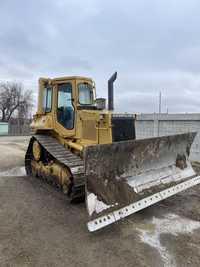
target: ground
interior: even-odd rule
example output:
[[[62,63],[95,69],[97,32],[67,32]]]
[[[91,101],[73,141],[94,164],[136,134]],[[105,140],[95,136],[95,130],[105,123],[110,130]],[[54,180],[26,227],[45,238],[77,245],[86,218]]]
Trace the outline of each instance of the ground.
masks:
[[[0,137],[0,267],[51,266],[69,266],[76,267],[92,266],[96,267],[101,266],[109,267],[114,266],[160,267],[165,266],[189,267],[199,266],[200,258],[200,186],[189,190],[135,214],[115,224],[94,233],[89,233],[86,227],[86,223],[88,219],[84,204],[70,205],[62,194],[36,178],[25,176],[23,167],[25,150],[28,141],[28,137]]]

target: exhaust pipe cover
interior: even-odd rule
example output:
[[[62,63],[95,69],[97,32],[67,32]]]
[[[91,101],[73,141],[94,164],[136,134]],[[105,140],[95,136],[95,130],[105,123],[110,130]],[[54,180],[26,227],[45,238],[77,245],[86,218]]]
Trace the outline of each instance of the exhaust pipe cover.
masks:
[[[114,110],[114,89],[113,84],[117,77],[117,72],[115,72],[110,78],[108,81],[108,110],[112,110],[110,111]]]

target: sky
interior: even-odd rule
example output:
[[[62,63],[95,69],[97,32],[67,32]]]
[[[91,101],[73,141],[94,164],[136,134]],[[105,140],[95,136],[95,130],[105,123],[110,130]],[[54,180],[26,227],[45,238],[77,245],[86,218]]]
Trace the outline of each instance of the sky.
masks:
[[[39,77],[50,77],[78,75],[92,77],[96,82],[98,97],[107,97],[107,81],[114,71],[118,71],[118,77],[115,83],[115,111],[144,113],[149,112],[158,112],[159,91],[162,95],[162,112],[200,112],[200,0],[194,0],[84,0],[36,0],[32,1],[22,0],[0,0],[0,81],[22,81],[26,89],[33,89],[36,97],[37,91],[37,82]]]

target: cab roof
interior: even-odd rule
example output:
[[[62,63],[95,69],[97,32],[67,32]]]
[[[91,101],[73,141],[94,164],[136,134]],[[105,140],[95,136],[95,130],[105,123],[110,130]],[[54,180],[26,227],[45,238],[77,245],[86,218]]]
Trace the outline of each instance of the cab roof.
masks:
[[[93,79],[89,77],[79,76],[63,76],[63,77],[49,78],[54,81],[70,80],[86,80],[89,81],[87,80],[93,81]]]

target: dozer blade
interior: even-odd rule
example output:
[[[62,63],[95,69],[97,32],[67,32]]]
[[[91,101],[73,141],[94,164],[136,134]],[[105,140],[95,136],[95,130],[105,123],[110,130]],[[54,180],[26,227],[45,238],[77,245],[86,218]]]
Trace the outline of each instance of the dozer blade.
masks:
[[[86,182],[86,202],[90,220],[88,224],[89,231],[94,231],[106,226],[160,201],[195,185],[200,183],[200,176],[197,176],[188,159],[191,145],[197,133],[188,133],[147,139],[118,142],[110,144],[96,145],[88,146],[84,151]]]

